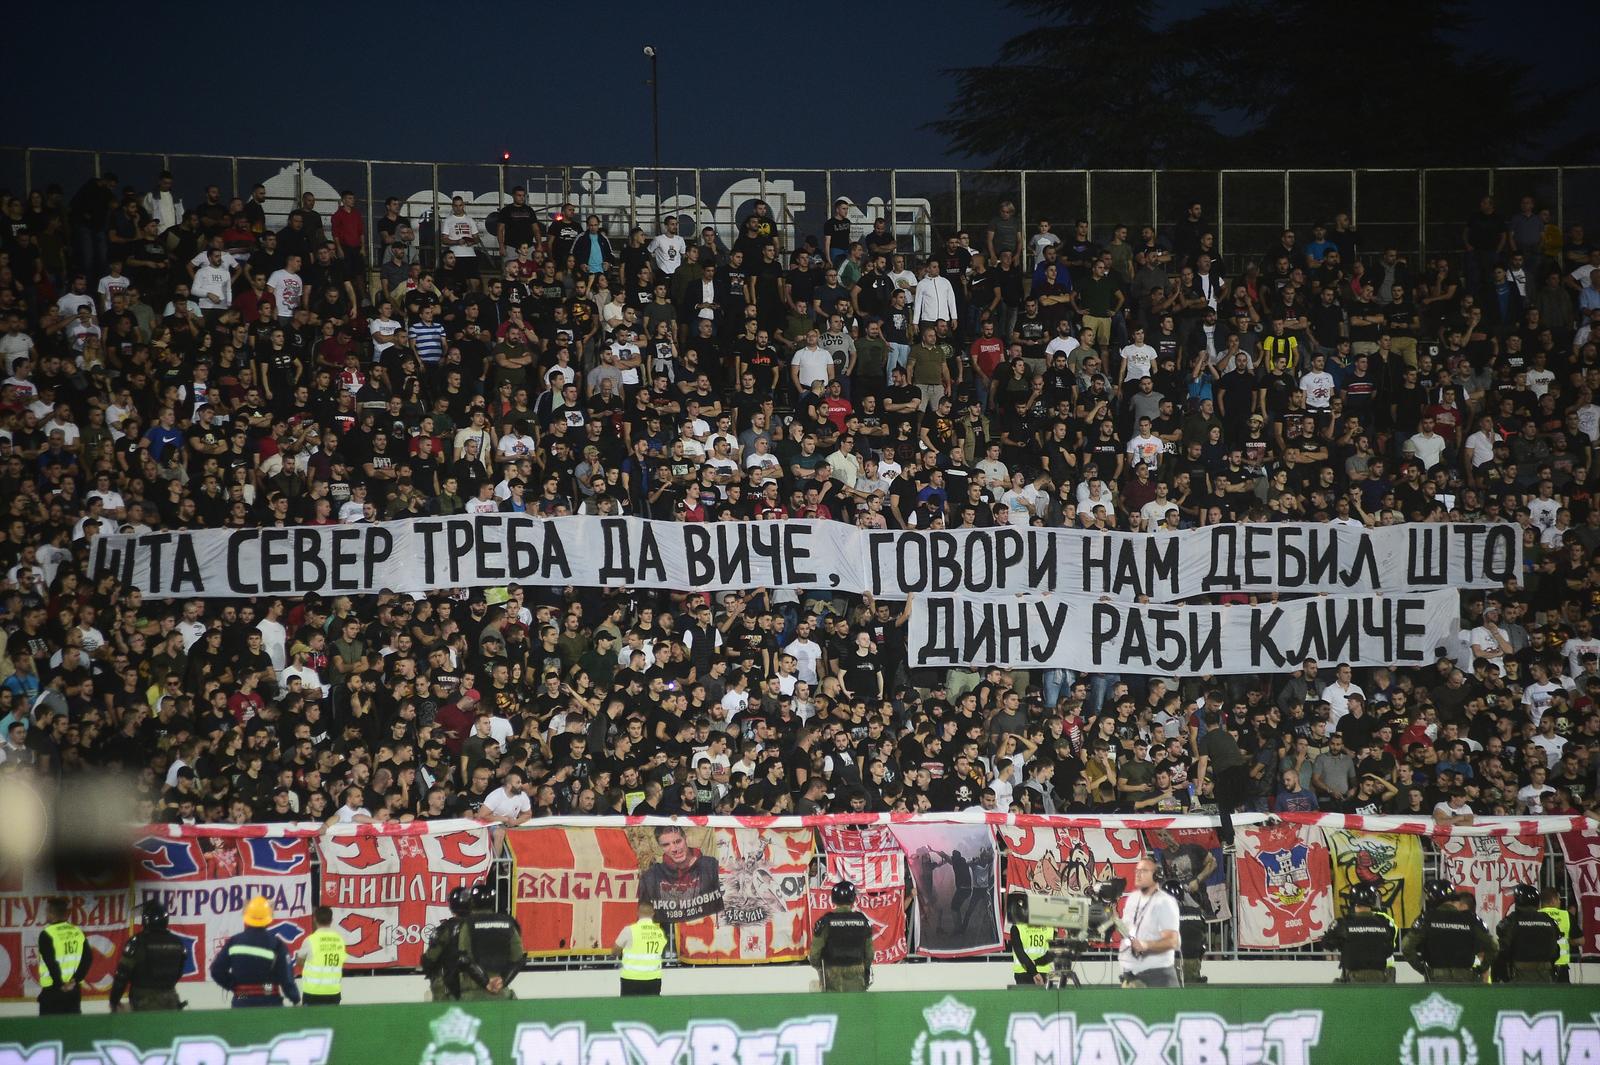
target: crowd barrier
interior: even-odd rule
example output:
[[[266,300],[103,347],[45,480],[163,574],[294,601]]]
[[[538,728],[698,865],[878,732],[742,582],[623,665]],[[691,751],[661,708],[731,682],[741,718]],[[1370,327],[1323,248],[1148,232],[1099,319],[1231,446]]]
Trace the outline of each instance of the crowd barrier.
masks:
[[[189,947],[186,981],[203,981],[215,951],[238,927],[247,899],[262,894],[274,905],[273,932],[294,948],[309,930],[314,907],[327,904],[348,944],[350,972],[414,970],[454,888],[490,878],[521,925],[528,957],[560,964],[605,963],[617,935],[647,898],[671,930],[678,961],[686,965],[745,965],[797,962],[806,958],[812,925],[831,906],[830,888],[841,879],[857,885],[860,909],[872,920],[876,963],[994,956],[1004,950],[1003,891],[1018,887],[1046,894],[1086,894],[1115,877],[1132,883],[1139,859],[1154,856],[1221,937],[1239,951],[1317,951],[1355,883],[1372,884],[1399,925],[1408,926],[1421,911],[1423,881],[1438,874],[1476,895],[1478,911],[1492,928],[1508,909],[1517,884],[1557,886],[1579,914],[1579,957],[1600,951],[1600,831],[1583,817],[1484,818],[1469,826],[1437,825],[1429,818],[1242,814],[1237,819],[1236,855],[1225,856],[1213,817],[1202,815],[1044,816],[967,813],[938,815],[842,815],[772,818],[552,818],[505,831],[465,820],[387,825],[154,825],[135,833],[125,865],[92,869],[61,863],[0,885],[0,999],[19,1000],[36,994],[37,946],[45,899],[64,893],[96,956],[87,989],[103,994],[140,903],[153,898],[167,905],[172,929]]]
[[[1127,992],[1111,989],[690,997],[658,999],[550,999],[521,1002],[320,1007],[304,1010],[246,1010],[75,1017],[69,1026],[56,1017],[7,1021],[0,1045],[0,1065],[113,1065],[153,1061],[176,1065],[367,1065],[378,1060],[396,1065],[934,1065],[1337,1065],[1397,1061],[1404,1065],[1575,1065],[1600,1059],[1600,1023],[1590,988],[1434,987],[1324,988],[1243,987]]]

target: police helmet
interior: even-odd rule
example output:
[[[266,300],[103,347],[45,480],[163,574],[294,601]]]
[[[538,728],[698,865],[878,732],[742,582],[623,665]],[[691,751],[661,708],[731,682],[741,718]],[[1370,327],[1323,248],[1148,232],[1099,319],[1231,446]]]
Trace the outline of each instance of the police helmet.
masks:
[[[1175,878],[1169,878],[1164,880],[1160,884],[1161,890],[1176,898],[1181,898],[1185,892],[1185,884],[1182,880]]]
[[[1425,904],[1430,907],[1438,906],[1452,899],[1456,895],[1456,890],[1448,881],[1441,878],[1431,878],[1425,882],[1423,890]]]
[[[1020,891],[1013,891],[1007,897],[1007,912],[1010,920],[1014,923],[1026,923],[1027,909],[1027,897],[1025,893]]]
[[[169,914],[165,905],[157,899],[148,899],[141,906],[141,923],[144,930],[149,931],[162,931],[168,927]]]
[[[1351,905],[1372,908],[1376,908],[1379,903],[1379,892],[1376,886],[1372,884],[1365,883],[1356,885],[1349,890],[1348,898]]]
[[[1536,885],[1528,884],[1517,884],[1514,890],[1515,907],[1538,907],[1540,900],[1540,891]]]
[[[851,881],[840,881],[831,888],[831,897],[834,905],[853,905],[857,899],[857,888]]]
[[[495,907],[497,899],[494,885],[487,879],[483,879],[471,886],[470,893],[471,906],[474,910],[485,911],[492,911]]]
[[[448,902],[451,913],[456,916],[463,916],[471,911],[472,895],[471,889],[464,885],[458,885],[449,892]]]

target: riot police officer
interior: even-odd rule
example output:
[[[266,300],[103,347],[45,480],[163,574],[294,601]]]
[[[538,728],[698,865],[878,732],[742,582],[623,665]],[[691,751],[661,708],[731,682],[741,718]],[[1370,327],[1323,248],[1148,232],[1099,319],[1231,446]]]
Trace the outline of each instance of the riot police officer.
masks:
[[[1554,983],[1554,968],[1559,956],[1560,930],[1555,921],[1539,910],[1540,892],[1534,884],[1518,884],[1514,890],[1514,910],[1501,921],[1498,927],[1500,950],[1496,973],[1497,979],[1522,983]]]
[[[814,928],[809,957],[810,964],[818,969],[822,991],[865,991],[870,985],[873,954],[872,929],[866,916],[854,909],[858,892],[852,882],[842,881],[833,886],[831,893],[834,909],[819,919]]]
[[[69,901],[64,897],[51,897],[46,906],[47,925],[41,931],[37,944],[38,958],[37,980],[41,990],[37,998],[40,1015],[81,1014],[82,983],[87,979],[93,959],[93,952],[82,929],[69,920]]]
[[[493,884],[483,879],[471,888],[471,912],[461,920],[456,933],[456,945],[446,985],[452,997],[461,1000],[513,999],[510,984],[522,967],[525,955],[520,927],[514,918],[496,911],[496,897]]]
[[[1497,950],[1494,938],[1471,908],[1471,895],[1458,892],[1446,881],[1431,880],[1424,887],[1426,911],[1411,927],[1404,938],[1404,953],[1409,964],[1432,983],[1478,983],[1482,981],[1482,973],[1493,961]]]
[[[176,983],[182,978],[188,957],[188,950],[184,942],[168,929],[169,915],[164,903],[151,898],[142,905],[141,930],[126,941],[117,965],[110,993],[110,1010],[120,1012],[125,992],[133,1011],[176,1010],[183,1006],[175,990]]]
[[[1054,957],[1051,947],[1055,929],[1027,924],[1027,902],[1025,893],[1014,892],[1008,898],[1008,915],[1012,924],[1010,935],[1010,951],[1012,955],[1014,984],[1020,986],[1046,986],[1054,972]]]
[[[1194,901],[1192,893],[1187,890],[1187,886],[1181,879],[1167,879],[1161,888],[1179,902],[1180,955],[1183,986],[1207,983],[1207,978],[1202,975],[1202,963],[1206,950],[1207,930],[1204,912]]]
[[[422,973],[428,979],[432,1001],[443,1001],[450,997],[446,984],[446,977],[454,952],[456,939],[461,921],[470,911],[470,901],[471,889],[465,885],[458,885],[449,892],[448,901],[451,916],[440,922],[434,929],[431,940],[422,957]]]
[[[1371,884],[1358,884],[1349,891],[1350,912],[1338,921],[1324,940],[1328,947],[1339,951],[1343,983],[1377,983],[1392,982],[1394,978],[1393,958],[1399,946],[1399,933],[1390,915],[1377,910],[1379,895],[1377,887]]]

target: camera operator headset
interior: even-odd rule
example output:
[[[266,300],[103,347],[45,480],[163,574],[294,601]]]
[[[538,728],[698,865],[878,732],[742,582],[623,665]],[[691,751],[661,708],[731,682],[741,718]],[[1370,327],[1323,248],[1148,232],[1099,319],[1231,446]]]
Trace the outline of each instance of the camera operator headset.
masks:
[[[1147,856],[1136,865],[1135,890],[1121,899],[1119,914],[1123,926],[1119,957],[1123,988],[1179,986],[1176,955],[1180,940],[1180,911],[1178,901],[1159,887],[1157,863]]]

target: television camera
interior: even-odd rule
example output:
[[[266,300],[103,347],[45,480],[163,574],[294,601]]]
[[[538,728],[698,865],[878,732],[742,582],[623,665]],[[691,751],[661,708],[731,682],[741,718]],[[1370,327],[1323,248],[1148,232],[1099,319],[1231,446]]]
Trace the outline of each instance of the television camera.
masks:
[[[1011,920],[1056,929],[1059,946],[1055,985],[1082,986],[1073,966],[1091,942],[1104,942],[1113,930],[1126,936],[1128,931],[1118,915],[1118,905],[1126,889],[1126,879],[1118,877],[1096,885],[1086,894],[1053,895],[1030,891],[1012,893],[1009,907]]]

